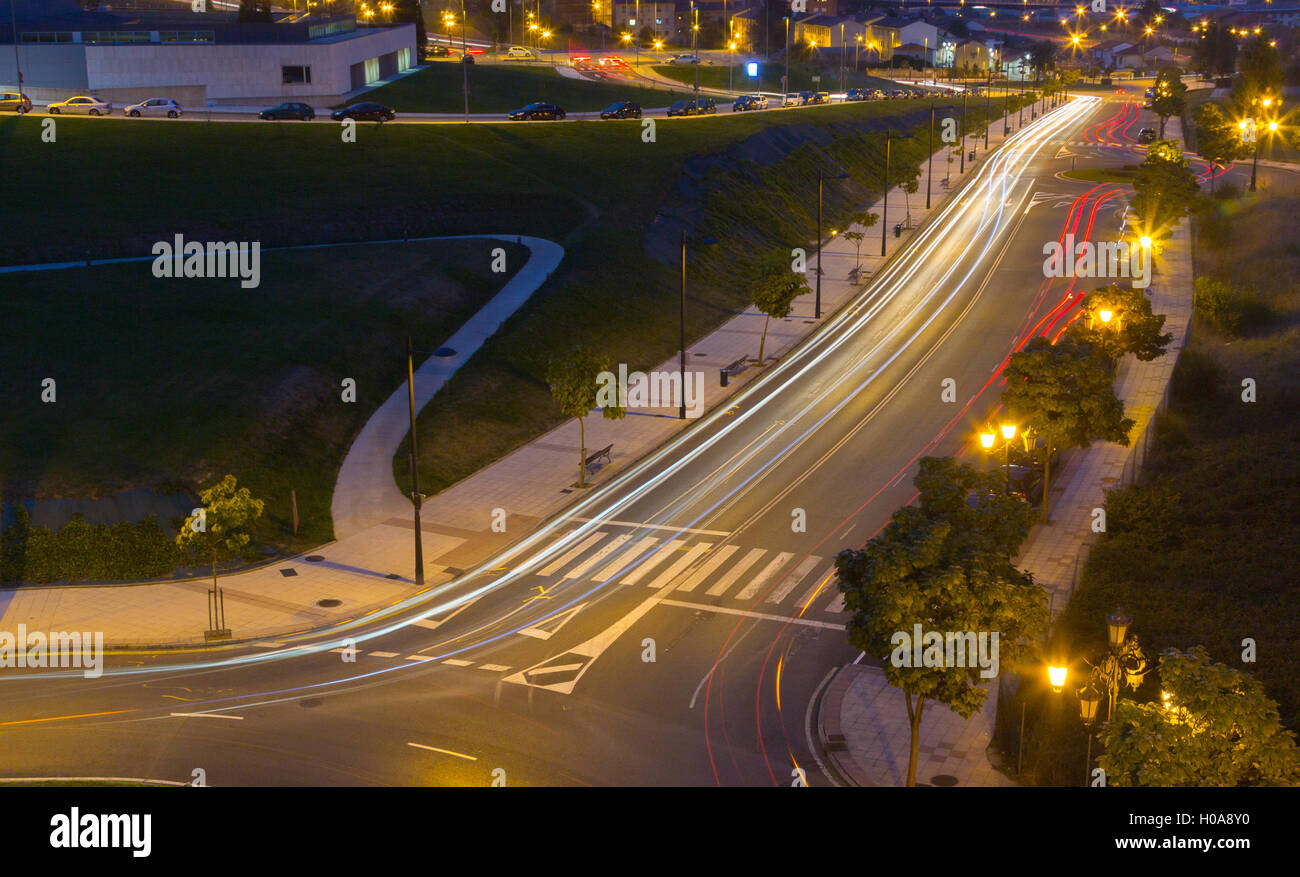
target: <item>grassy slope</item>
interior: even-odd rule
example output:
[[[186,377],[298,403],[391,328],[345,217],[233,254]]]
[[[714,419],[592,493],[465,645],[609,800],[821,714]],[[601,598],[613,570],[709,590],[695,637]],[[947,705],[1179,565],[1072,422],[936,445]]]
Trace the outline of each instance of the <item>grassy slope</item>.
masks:
[[[562,76],[548,64],[525,63],[517,66],[474,64],[469,71],[470,113],[506,113],[533,101],[550,101],[572,112],[599,111],[617,100],[633,100],[646,107],[665,107],[683,94],[665,86],[640,87],[614,83],[577,80]],[[378,101],[394,108],[399,112],[459,113],[464,111],[462,70],[460,63],[432,62],[428,68],[367,93],[361,99]]]
[[[1197,254],[1197,272],[1251,291],[1268,306],[1272,316],[1264,326],[1240,339],[1225,338],[1198,312],[1190,344],[1178,365],[1169,412],[1159,422],[1157,451],[1142,476],[1143,485],[1168,489],[1180,497],[1162,543],[1153,548],[1141,535],[1105,537],[1094,550],[1081,585],[1064,617],[1065,628],[1081,641],[1097,642],[1105,634],[1101,619],[1119,603],[1135,618],[1135,630],[1150,657],[1164,648],[1204,644],[1215,659],[1256,674],[1280,704],[1284,723],[1300,728],[1300,668],[1292,658],[1300,646],[1300,611],[1295,604],[1295,556],[1300,550],[1300,517],[1295,514],[1294,498],[1300,491],[1300,427],[1295,416],[1300,397],[1300,231],[1292,220],[1300,208],[1300,191],[1274,194],[1234,215],[1231,240],[1221,248],[1202,242]],[[1257,664],[1241,664],[1242,639],[1247,636],[1257,639],[1260,657]],[[1258,402],[1241,402],[1241,380],[1247,376],[1258,381]]]
[[[42,273],[0,275],[0,325],[5,325],[7,369],[0,370],[0,397],[8,400],[0,417],[0,482],[9,496],[60,496],[181,482],[194,489],[231,472],[267,503],[267,524],[259,535],[273,543],[291,543],[289,490],[296,489],[301,522],[297,545],[313,545],[332,538],[329,504],[338,465],[365,420],[402,380],[407,332],[425,349],[439,345],[500,288],[526,256],[522,247],[506,244],[508,274],[492,274],[488,242],[457,241],[335,248],[263,254],[261,286],[244,291],[235,279],[154,279],[149,262]],[[58,402],[43,405],[34,390],[45,375],[57,378]],[[341,380],[356,380],[357,403],[341,402]]]
[[[781,78],[785,75],[785,66],[775,63],[760,64],[760,77],[752,78],[747,75],[744,65],[736,65],[732,71],[731,86],[737,91],[780,91]],[[819,72],[805,65],[795,65],[790,69],[791,90],[839,91],[839,68],[831,67],[820,71],[821,83],[813,84],[811,77]],[[860,87],[881,89],[886,91],[901,87],[893,81],[849,70],[846,74],[846,88]],[[702,65],[699,70],[700,85],[707,88],[728,89],[728,66]],[[659,74],[693,86],[695,79],[695,68],[691,65],[665,65],[652,68]]]

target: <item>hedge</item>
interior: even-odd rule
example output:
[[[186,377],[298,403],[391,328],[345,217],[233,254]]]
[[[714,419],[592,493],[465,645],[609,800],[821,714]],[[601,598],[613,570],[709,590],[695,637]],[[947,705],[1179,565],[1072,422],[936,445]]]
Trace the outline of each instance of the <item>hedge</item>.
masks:
[[[79,513],[56,532],[44,527],[31,527],[26,510],[19,506],[14,524],[0,535],[0,581],[7,583],[95,580],[128,580],[158,577],[172,572],[180,565],[182,557],[171,536],[165,533],[154,515],[136,523],[124,522],[108,525],[91,525]]]

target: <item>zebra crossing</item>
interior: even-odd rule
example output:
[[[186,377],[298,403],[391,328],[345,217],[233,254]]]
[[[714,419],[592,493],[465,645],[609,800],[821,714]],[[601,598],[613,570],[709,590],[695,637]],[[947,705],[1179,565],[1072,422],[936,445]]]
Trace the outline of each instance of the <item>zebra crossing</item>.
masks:
[[[562,581],[583,577],[622,586],[694,595],[695,599],[785,608],[796,613],[819,612],[838,614],[846,612],[843,597],[835,583],[833,557],[732,544],[675,532],[661,536],[639,536],[601,529],[589,534],[533,574],[537,578]]]

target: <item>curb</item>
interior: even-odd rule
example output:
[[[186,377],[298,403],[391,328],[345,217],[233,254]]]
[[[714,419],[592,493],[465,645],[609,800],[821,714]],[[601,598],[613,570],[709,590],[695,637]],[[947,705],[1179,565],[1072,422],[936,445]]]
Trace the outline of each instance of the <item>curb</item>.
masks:
[[[849,687],[867,668],[857,664],[846,664],[835,672],[829,683],[814,700],[813,711],[813,724],[816,730],[815,740],[826,768],[844,785],[852,787],[875,787],[879,784],[872,781],[850,753],[840,723],[840,709]]]

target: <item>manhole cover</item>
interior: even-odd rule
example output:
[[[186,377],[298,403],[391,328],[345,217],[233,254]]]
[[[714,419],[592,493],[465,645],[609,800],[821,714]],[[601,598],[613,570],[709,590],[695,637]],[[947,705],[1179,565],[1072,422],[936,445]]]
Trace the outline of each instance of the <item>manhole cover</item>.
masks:
[[[693,355],[697,357],[703,357],[708,355],[707,353],[701,352],[695,352]]]
[[[315,563],[323,561],[324,557],[321,555],[309,555],[304,558],[305,561]]]
[[[443,357],[448,357],[455,356],[457,352],[453,349],[448,347],[441,347],[434,351],[434,356]]]
[[[307,708],[313,708],[321,706],[323,703],[323,699],[318,697],[313,697],[311,698],[307,698],[300,701],[300,706]]]
[[[282,576],[287,577],[297,576],[298,574],[296,570],[292,568],[281,568],[280,572]]]
[[[317,606],[324,608],[332,608],[340,606],[342,602],[341,600],[332,598],[328,598],[317,601]]]
[[[402,577],[398,574],[392,573],[394,574],[389,574],[384,577],[388,579],[392,579],[396,580]]]
[[[931,785],[938,787],[952,787],[958,785],[959,781],[955,776],[949,775],[935,775],[931,780]]]

